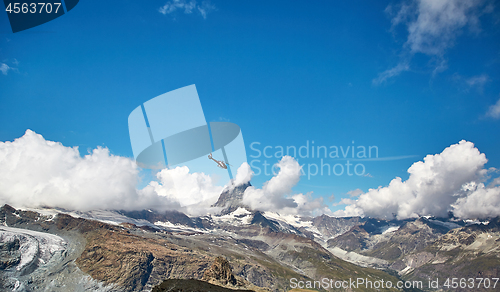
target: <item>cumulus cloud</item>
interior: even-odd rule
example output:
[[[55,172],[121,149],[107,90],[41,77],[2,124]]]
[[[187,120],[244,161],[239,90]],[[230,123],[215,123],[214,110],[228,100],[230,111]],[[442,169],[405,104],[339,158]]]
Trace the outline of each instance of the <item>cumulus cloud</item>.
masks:
[[[495,119],[500,119],[500,98],[495,104],[490,106],[486,114],[486,117],[489,117]]]
[[[145,188],[140,192],[146,193],[150,196],[156,195],[168,202],[174,202],[177,210],[195,216],[204,215],[211,211],[211,207],[217,200],[223,188],[224,187],[215,185],[212,179],[209,175],[202,173],[190,173],[188,167],[184,166],[171,169],[163,169],[157,175],[158,181],[153,181]]]
[[[429,55],[435,55],[442,56],[446,49],[454,45],[456,37],[461,33],[461,29],[469,25],[476,29],[479,22],[478,18],[481,12],[478,8],[483,5],[482,1],[472,0],[417,0],[403,5],[397,16],[393,19],[392,24],[397,25],[402,24],[407,26],[408,34],[408,38],[406,44],[413,53],[423,53]]]
[[[296,209],[288,210],[290,214],[296,214],[304,216],[316,216],[324,214],[332,214],[331,210],[324,204],[324,198],[320,197],[315,199],[314,200],[312,196],[312,192],[309,192],[305,195],[301,193],[293,195],[291,197],[297,205]]]
[[[280,170],[275,176],[268,181],[264,183],[261,189],[251,186],[246,189],[243,198],[243,203],[253,209],[263,211],[273,211],[285,214],[293,214],[308,215],[312,213],[317,212],[322,209],[330,211],[325,209],[322,198],[312,200],[311,193],[305,194],[292,194],[292,188],[300,181],[301,171],[301,167],[295,159],[289,156],[283,156],[281,160],[275,166]]]
[[[473,143],[462,140],[458,143],[444,149],[442,153],[433,155],[427,155],[424,160],[414,163],[408,170],[409,178],[405,181],[398,177],[392,180],[388,186],[370,190],[360,195],[358,199],[344,202],[348,204],[344,209],[334,213],[339,216],[365,216],[391,219],[395,217],[401,219],[429,215],[445,217],[450,210],[462,218],[479,217],[486,217],[500,214],[500,187],[485,188],[483,182],[487,179],[488,170],[483,167],[487,161],[485,155],[475,148]],[[488,209],[481,210],[484,205],[489,205]]]
[[[141,190],[136,189],[139,171],[138,166],[132,159],[111,154],[107,148],[97,147],[82,158],[77,147],[66,147],[60,143],[46,140],[31,130],[27,130],[24,136],[11,142],[0,142],[0,204],[10,204],[17,207],[56,207],[74,210],[85,211],[101,209],[128,210],[154,209],[160,211],[175,209],[192,216],[198,216],[220,211],[210,206],[216,202],[224,187],[215,184],[211,176],[203,173],[190,173],[186,166],[160,170],[156,175],[157,180],[151,182]],[[245,203],[256,210],[269,211],[278,211],[291,214],[306,214],[332,212],[324,206],[322,198],[312,199],[311,194],[292,194],[292,187],[298,183],[301,173],[301,167],[291,156],[285,156],[276,166],[281,170],[260,189],[249,187],[246,191],[243,199]],[[238,169],[235,178],[228,186],[232,187],[248,183],[254,175],[248,163],[243,163]]]
[[[253,176],[253,172],[251,169],[250,165],[246,162],[245,162],[238,168],[236,176],[234,180],[234,186],[238,186],[249,183],[251,179]]]
[[[471,192],[465,197],[459,198],[453,205],[454,214],[458,217],[463,218],[488,218],[495,217],[500,215],[500,187],[485,187],[483,183],[475,184],[477,183],[471,183],[467,191]]]
[[[77,147],[65,147],[60,143],[45,140],[42,136],[28,129],[24,136],[11,142],[0,142],[0,204],[10,204],[21,207],[38,207],[49,206],[84,211],[99,209],[118,209],[131,210],[152,209],[159,210],[176,209],[192,215],[197,215],[208,211],[219,195],[223,187],[214,185],[210,176],[200,173],[189,173],[188,167],[180,167],[173,169],[164,169],[157,174],[158,181],[152,181],[143,190],[136,190],[138,179],[138,168],[135,162],[131,159],[110,154],[107,148],[98,147],[82,158]]]
[[[110,154],[108,148],[97,147],[82,158],[77,147],[66,147],[60,143],[46,140],[31,130],[27,130],[24,136],[11,142],[0,142],[0,204],[9,204],[19,207],[55,207],[83,211],[100,209],[131,210],[153,209],[160,211],[174,209],[192,216],[198,216],[219,211],[211,206],[216,202],[224,187],[216,185],[210,176],[203,173],[190,173],[186,166],[169,169],[164,169],[157,173],[157,180],[151,182],[141,190],[136,189],[139,170],[136,163],[131,159]],[[301,170],[299,163],[287,155],[276,166],[281,170],[260,189],[249,187],[244,195],[244,202],[256,210],[269,211],[279,211],[292,214],[311,214],[315,212],[329,212],[324,205],[322,198],[312,200],[311,194],[292,194],[292,188],[300,180]],[[235,178],[229,187],[248,183],[254,174],[247,163],[243,163],[238,169]]]
[[[193,0],[189,1],[183,0],[171,0],[157,10],[164,15],[168,14],[172,14],[178,10],[183,12],[186,14],[192,14],[196,10],[205,20],[208,14],[217,8],[213,5],[208,1],[204,1],[200,4],[197,4],[197,1]]]
[[[373,80],[373,84],[379,84],[384,82],[388,79],[409,70],[408,64],[414,54],[421,53],[432,57],[435,64],[433,74],[444,71],[447,67],[447,63],[444,57],[446,50],[454,45],[457,37],[462,33],[464,28],[469,28],[470,31],[479,31],[479,18],[482,14],[491,12],[491,9],[481,9],[485,6],[484,1],[478,0],[410,0],[398,6],[389,5],[385,10],[391,17],[392,29],[393,33],[397,27],[401,25],[405,27],[407,32],[407,39],[403,48],[403,59],[398,65],[379,74],[379,76]]]
[[[280,169],[277,174],[263,185],[262,189],[259,189],[252,186],[246,189],[243,198],[243,203],[256,210],[267,211],[289,208],[297,208],[297,203],[291,198],[284,197],[288,195],[291,195],[293,187],[297,184],[300,179],[301,173],[301,168],[297,161],[289,156],[285,156],[277,163],[276,167]]]
[[[352,190],[346,193],[352,198],[353,197],[357,197],[363,193],[363,191],[362,190],[358,188],[359,189]]]
[[[66,147],[59,143],[46,140],[41,136],[28,129],[24,136],[12,142],[0,142],[0,201],[18,206],[24,206],[28,205],[32,207],[51,206],[80,210],[88,210],[96,208],[109,208],[118,204],[127,209],[137,204],[141,204],[141,198],[135,189],[138,171],[135,164],[132,160],[110,154],[108,149],[99,147],[82,158],[79,153],[77,148]]]
[[[333,206],[346,205],[356,204],[355,203],[356,201],[352,199],[348,198],[341,198],[341,199],[338,203],[334,203]],[[355,215],[358,216],[362,216],[362,214],[357,214],[359,215]]]

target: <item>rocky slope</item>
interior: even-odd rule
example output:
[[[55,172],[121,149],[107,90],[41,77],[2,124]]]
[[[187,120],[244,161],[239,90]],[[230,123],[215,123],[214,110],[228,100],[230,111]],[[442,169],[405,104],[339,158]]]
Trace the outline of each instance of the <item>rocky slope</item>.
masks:
[[[498,277],[500,235],[498,218],[486,224],[475,224],[444,218],[418,218],[401,221],[354,217],[350,218],[335,218],[324,215],[314,218],[306,218],[269,212],[252,211],[240,203],[247,185],[225,190],[216,205],[222,208],[223,213],[193,218],[175,211],[159,212],[148,210],[130,212],[106,210],[87,212],[48,209],[32,210],[17,210],[7,205],[0,208],[0,276],[0,288],[19,291],[69,291],[110,291],[149,291],[167,279],[194,279],[189,281],[170,281],[161,287],[170,289],[171,284],[180,289],[185,286],[211,283],[222,289],[248,289],[254,291],[283,291],[289,288],[291,278],[306,281],[323,279],[347,280],[353,277],[396,282],[401,279],[420,280],[435,277],[477,277],[481,276]],[[361,286],[357,291],[371,291]]]
[[[496,217],[487,224],[476,224],[451,230],[422,250],[413,252],[393,263],[392,268],[403,274],[405,279],[414,280],[426,280],[429,278],[439,278],[444,280],[440,283],[440,287],[446,289],[443,285],[445,280],[443,279],[452,278],[464,279],[488,278],[492,281],[493,278],[500,278],[500,217]],[[492,291],[492,286],[488,288],[481,286],[478,289],[477,285],[473,291]],[[469,287],[464,288],[458,287],[452,291],[470,291]],[[494,290],[500,288],[497,286]]]
[[[64,230],[58,230],[52,216],[43,216],[34,212],[16,210],[6,204],[0,210],[0,272],[0,290],[6,291],[118,291],[112,285],[108,286],[94,279],[80,269],[75,262],[85,248],[85,239],[81,233]]]
[[[402,221],[389,221],[369,219],[365,222],[355,226],[345,233],[327,241],[327,248],[335,254],[349,261],[370,266],[390,269],[398,273],[404,280],[421,281],[428,284],[428,279],[442,279],[439,288],[445,291],[470,291],[470,288],[455,288],[443,286],[446,279],[495,278],[500,278],[500,240],[499,225],[500,217],[495,218],[488,223],[483,224],[477,221],[473,224],[457,220],[451,221],[445,218],[431,218],[421,217]],[[476,287],[474,291],[485,291],[489,289]]]
[[[194,279],[167,279],[159,285],[154,287],[151,292],[190,292],[199,291],[222,292],[230,292],[234,291],[245,292],[255,292],[252,290],[247,290],[226,288],[203,281]]]
[[[87,283],[84,290],[121,291],[149,291],[164,280],[173,278],[207,280],[215,283],[245,288],[251,286],[253,291],[265,291],[267,287],[272,291],[282,291],[287,289],[290,278],[305,280],[326,276],[335,279],[346,279],[354,274],[385,280],[395,278],[383,272],[371,269],[361,268],[338,259],[311,239],[292,233],[285,233],[270,227],[277,227],[261,214],[250,214],[255,221],[249,220],[248,224],[236,225],[221,223],[220,228],[200,229],[196,232],[171,232],[160,224],[139,226],[129,223],[113,225],[97,221],[74,217],[61,213],[49,216],[30,211],[17,210],[6,205],[0,209],[0,224],[18,230],[23,230],[27,233],[36,231],[39,238],[61,238],[58,249],[52,249],[52,259],[22,273],[18,273],[15,267],[19,262],[18,252],[23,253],[21,249],[22,244],[15,240],[3,240],[2,250],[7,251],[3,255],[5,288],[24,287],[25,291],[41,291],[53,286],[50,291],[63,291],[71,283]],[[215,260],[218,256],[224,256],[231,264],[230,273],[225,263]],[[72,277],[66,278],[58,270],[61,266],[67,269],[66,275],[72,273]],[[50,270],[53,278],[43,276]],[[213,275],[224,275],[219,277]]]
[[[341,218],[331,217],[327,215],[323,215],[316,217],[311,220],[312,224],[318,231],[318,236],[317,240],[321,240],[326,241],[329,239],[334,238],[347,232],[353,227],[363,223],[365,219],[358,217],[345,217]]]

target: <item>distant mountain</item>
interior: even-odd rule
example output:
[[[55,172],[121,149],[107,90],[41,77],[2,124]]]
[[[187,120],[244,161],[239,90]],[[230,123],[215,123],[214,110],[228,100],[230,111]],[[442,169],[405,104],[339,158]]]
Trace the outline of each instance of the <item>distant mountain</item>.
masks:
[[[319,235],[323,236],[323,240],[327,240],[343,234],[353,227],[360,224],[366,220],[359,217],[343,217],[337,218],[326,215],[322,215],[312,219],[312,225],[319,231]]]
[[[401,258],[392,265],[392,269],[397,270],[405,279],[414,280],[425,280],[429,278],[438,278],[442,279],[451,278],[466,279],[489,278],[491,282],[493,278],[500,278],[500,217],[496,217],[488,222],[451,229],[443,235],[422,249],[413,251]],[[492,291],[492,285],[488,288],[483,286],[475,287],[474,291]],[[469,287],[459,287],[452,291],[471,291]]]
[[[354,251],[365,255],[387,260],[394,260],[405,254],[417,249],[421,249],[441,236],[451,228],[436,224],[424,218],[402,221],[394,220],[390,221],[368,218],[361,222],[343,234],[327,241],[329,247],[337,247],[350,252]]]
[[[389,233],[391,236],[386,239],[388,240],[381,240],[375,243],[370,249],[369,251],[364,251],[362,254],[383,259],[390,261],[395,260],[415,251],[419,251],[431,244],[450,230],[450,228],[434,223],[431,221],[424,218],[418,218],[417,220],[402,223],[400,227],[394,231]]]
[[[500,219],[496,218],[486,222],[463,221],[451,218],[422,217],[403,220],[385,220],[355,217],[337,218],[325,215],[313,218],[252,210],[240,203],[247,185],[225,189],[214,206],[223,208],[222,213],[192,218],[178,211],[157,212],[153,210],[131,211],[100,210],[83,212],[56,209],[20,210],[4,204],[0,212],[0,289],[26,291],[67,291],[80,289],[95,291],[149,291],[162,283],[163,287],[192,287],[211,284],[223,289],[247,289],[253,291],[283,291],[289,289],[291,278],[307,281],[322,279],[347,280],[353,276],[387,281],[410,280],[426,281],[430,278],[463,277],[500,277]],[[360,287],[352,291],[372,291]]]
[[[77,291],[76,285],[91,291],[149,291],[167,279],[196,279],[228,285],[242,283],[253,290],[285,291],[289,288],[291,278],[307,281],[322,277],[340,280],[347,280],[354,275],[376,279],[396,281],[396,277],[374,269],[361,268],[336,258],[318,243],[284,228],[279,220],[267,218],[264,213],[250,211],[240,208],[229,214],[199,218],[209,223],[208,228],[198,228],[187,221],[189,226],[158,221],[154,224],[149,223],[141,226],[131,223],[134,219],[126,219],[122,213],[104,212],[79,213],[80,218],[41,209],[37,212],[19,210],[6,205],[0,209],[0,235],[2,239],[3,261],[3,270],[0,289],[13,290],[16,286],[28,291],[44,290],[59,291]],[[158,220],[160,215],[147,215],[147,211],[136,213],[153,221]],[[23,258],[30,259],[30,267],[23,270],[24,264]],[[226,263],[215,260],[219,255],[227,259]],[[104,215],[106,223],[98,221],[98,214]],[[30,237],[34,240],[22,240],[20,235]],[[59,247],[48,250],[44,246]],[[82,218],[86,216],[92,216],[92,220]],[[113,217],[120,221],[113,222]],[[229,273],[228,262],[231,268]]]
[[[181,212],[174,210],[159,212],[150,210],[134,211],[122,211],[118,212],[125,216],[135,219],[141,219],[146,220],[153,224],[156,222],[171,222],[169,223],[196,228],[204,228],[204,221],[200,218],[191,218]]]

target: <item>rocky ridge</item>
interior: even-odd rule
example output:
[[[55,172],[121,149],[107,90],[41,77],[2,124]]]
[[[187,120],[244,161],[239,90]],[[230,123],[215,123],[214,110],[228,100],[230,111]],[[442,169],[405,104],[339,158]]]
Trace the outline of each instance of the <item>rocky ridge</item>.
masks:
[[[62,265],[71,266],[80,273],[78,282],[74,278],[67,278],[76,283],[90,281],[96,291],[148,291],[166,279],[207,279],[215,283],[244,288],[251,287],[253,291],[284,291],[288,286],[290,277],[307,280],[326,275],[334,279],[346,279],[353,274],[382,279],[392,279],[393,277],[383,272],[371,269],[360,268],[337,259],[313,240],[293,233],[282,233],[258,222],[246,224],[240,226],[222,225],[217,229],[203,229],[198,233],[173,233],[159,225],[155,227],[148,225],[140,226],[130,223],[112,225],[107,223],[75,217],[62,213],[52,216],[45,216],[39,213],[14,209],[9,206],[5,206],[0,209],[0,223],[9,227],[26,230],[34,230],[63,238],[70,244],[78,243],[79,249],[67,248],[61,253],[66,255],[57,259],[48,265],[42,265],[22,276],[10,267],[5,269],[8,283],[14,287],[18,282],[25,286],[26,290],[41,291],[47,288],[50,283],[56,283],[57,287],[50,291],[65,291],[66,279],[60,275],[56,280],[47,282],[46,278],[36,276],[36,286],[32,280],[37,272],[41,275],[48,270]],[[231,270],[222,260],[216,260],[217,256],[222,256],[230,262]]]
[[[129,212],[108,210],[66,213],[58,210],[47,215],[43,209],[38,212],[16,209],[6,205],[0,208],[0,224],[6,225],[0,233],[3,239],[0,248],[0,268],[4,271],[0,285],[8,289],[19,287],[32,291],[41,291],[51,285],[51,291],[63,291],[69,280],[96,291],[149,291],[166,279],[176,285],[203,285],[211,283],[222,289],[249,289],[255,291],[282,291],[289,287],[289,278],[308,280],[326,278],[342,280],[355,276],[396,281],[400,279],[426,279],[434,275],[449,276],[451,271],[457,275],[498,277],[500,235],[498,218],[485,223],[474,224],[448,218],[423,217],[401,221],[354,217],[350,218],[336,218],[325,215],[314,218],[281,215],[276,213],[254,211],[240,203],[247,186],[225,189],[215,206],[222,208],[223,213],[193,218],[175,211],[158,212],[151,210]],[[17,269],[23,260],[23,245],[42,247],[52,235],[60,238],[58,247],[49,252],[40,252],[40,261],[19,273]],[[43,277],[44,273],[58,270],[53,276]],[[392,270],[389,274],[380,269]]]
[[[232,185],[223,190],[216,203],[211,207],[218,207],[222,208],[221,214],[224,215],[233,212],[240,207],[245,208],[249,208],[242,203],[244,193],[247,188],[251,186],[250,182],[244,184],[236,186]]]

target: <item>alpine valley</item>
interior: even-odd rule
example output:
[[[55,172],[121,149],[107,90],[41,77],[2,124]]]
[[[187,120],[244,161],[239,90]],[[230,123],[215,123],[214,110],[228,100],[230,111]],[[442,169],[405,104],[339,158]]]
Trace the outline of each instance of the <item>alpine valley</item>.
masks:
[[[249,184],[239,186],[225,189],[214,206],[221,209],[221,213],[199,217],[191,217],[176,211],[158,212],[151,210],[134,211],[100,210],[85,212],[49,208],[17,209],[6,204],[0,208],[0,287],[2,291],[284,291],[292,289],[291,278],[296,283],[311,284],[326,278],[335,281],[348,281],[360,278],[376,282],[421,281],[423,286],[409,289],[385,288],[378,291],[419,291],[423,290],[458,291],[472,291],[468,288],[442,286],[446,278],[500,278],[500,217],[486,221],[466,221],[450,218],[422,217],[404,220],[380,220],[372,218],[319,216],[312,218],[251,210],[242,203],[243,193]],[[376,291],[362,285],[357,287],[350,286],[339,289],[316,286],[314,291]],[[432,289],[427,286],[429,279],[439,279],[439,289]],[[481,287],[473,291],[490,291],[494,290]],[[309,291],[295,289],[291,291]]]

